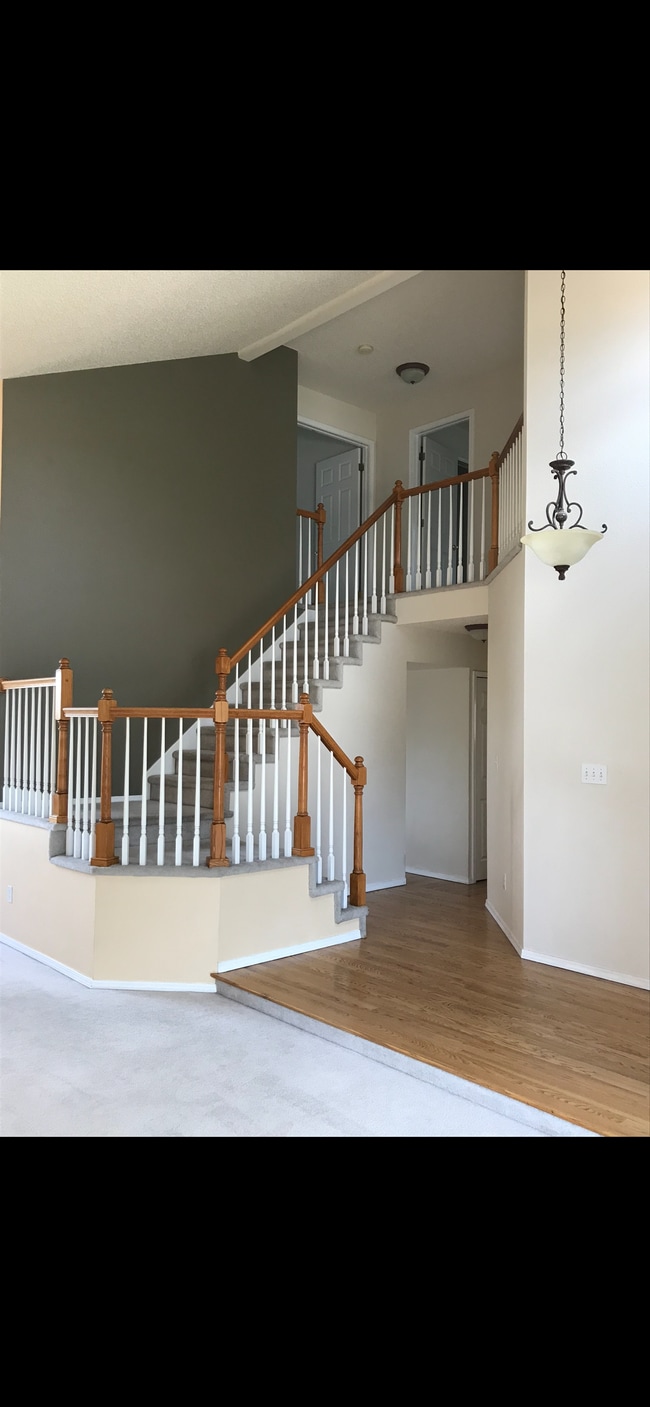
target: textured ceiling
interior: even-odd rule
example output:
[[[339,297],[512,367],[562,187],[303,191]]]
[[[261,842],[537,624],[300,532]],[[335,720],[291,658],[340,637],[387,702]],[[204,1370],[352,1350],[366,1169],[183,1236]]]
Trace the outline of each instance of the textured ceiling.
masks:
[[[417,387],[406,386],[395,374],[396,365],[409,359],[428,362],[433,377],[458,380],[523,357],[524,271],[119,270],[0,271],[0,378],[11,378],[73,370],[237,352],[248,362],[281,344],[297,350],[299,384],[373,411],[417,393]],[[374,349],[368,356],[358,353],[359,343],[370,343]]]

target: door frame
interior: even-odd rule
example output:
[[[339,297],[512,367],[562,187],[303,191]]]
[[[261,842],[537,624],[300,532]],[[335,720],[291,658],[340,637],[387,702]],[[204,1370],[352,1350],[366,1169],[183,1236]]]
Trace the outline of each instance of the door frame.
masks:
[[[469,421],[469,447],[468,452],[469,472],[473,472],[474,464],[474,446],[475,432],[474,421],[475,413],[473,409],[466,412],[451,415],[425,425],[413,428],[409,432],[409,487],[419,486],[419,443],[422,436],[465,420]]]
[[[335,439],[347,441],[350,445],[361,447],[365,452],[364,480],[365,498],[365,518],[371,515],[375,505],[375,441],[329,424],[325,424],[304,416],[298,415],[297,424],[306,428],[316,430]],[[314,510],[318,505],[314,501]]]
[[[486,680],[486,710],[487,708],[487,686],[488,670],[471,668],[470,677],[470,723],[469,776],[469,846],[468,865],[469,883],[477,883],[477,834],[478,818],[477,795],[478,776],[477,771],[477,680],[481,678]],[[487,724],[486,726],[486,749],[487,747]]]

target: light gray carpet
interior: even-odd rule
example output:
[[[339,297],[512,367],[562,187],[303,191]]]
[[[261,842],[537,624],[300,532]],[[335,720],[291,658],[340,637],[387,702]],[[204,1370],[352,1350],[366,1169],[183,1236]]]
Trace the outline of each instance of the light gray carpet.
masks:
[[[218,994],[131,992],[89,989],[10,946],[0,942],[0,1137],[520,1137],[597,1136],[540,1112],[397,1056],[400,1069],[385,1064],[386,1053],[362,1041],[353,1049],[286,1020]],[[440,1076],[447,1088],[430,1082]]]

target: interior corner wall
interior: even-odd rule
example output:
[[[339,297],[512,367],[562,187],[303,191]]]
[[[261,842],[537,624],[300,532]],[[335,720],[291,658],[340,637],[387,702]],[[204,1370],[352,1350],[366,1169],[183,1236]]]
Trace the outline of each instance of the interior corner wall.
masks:
[[[523,946],[523,789],[524,555],[521,550],[488,585],[489,612],[487,710],[487,906],[520,954]]]
[[[406,844],[406,871],[469,884],[470,669],[466,668],[412,668],[407,672]]]
[[[74,704],[94,704],[107,686],[122,705],[202,705],[214,697],[214,657],[220,646],[234,652],[294,589],[297,402],[297,355],[282,347],[248,364],[232,354],[12,379],[4,381],[2,516],[0,526],[0,674],[13,679],[53,674],[60,656],[68,656],[74,668]]]
[[[605,521],[609,531],[562,581],[529,550],[525,553],[524,760],[524,955],[645,987],[649,980],[648,914],[650,889],[649,764],[649,646],[650,278],[647,270],[570,270],[566,272],[565,450],[578,472],[568,483],[569,496],[583,504],[583,523],[597,529]],[[560,271],[534,270],[527,277],[527,484],[526,519],[539,526],[556,489],[548,466],[558,449]],[[582,762],[606,764],[607,785],[585,785],[581,779]]]

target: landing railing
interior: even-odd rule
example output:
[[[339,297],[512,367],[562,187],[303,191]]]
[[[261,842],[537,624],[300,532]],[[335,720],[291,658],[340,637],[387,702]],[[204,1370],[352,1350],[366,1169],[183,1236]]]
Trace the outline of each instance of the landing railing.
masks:
[[[46,818],[66,826],[65,855],[103,869],[117,864],[226,867],[294,856],[316,859],[316,883],[343,880],[342,904],[364,905],[366,881],[363,869],[363,792],[367,778],[362,756],[351,760],[314,716],[307,693],[289,709],[230,708],[225,696],[225,675],[222,669],[214,704],[199,708],[121,707],[108,688],[95,706],[79,707],[72,704],[73,673],[66,658],[50,679],[0,681],[0,695],[5,695],[3,812]],[[115,786],[114,734],[122,724],[120,786]],[[335,797],[335,768],[346,787]],[[151,764],[152,741],[158,760]],[[322,764],[323,749],[330,763]]]

